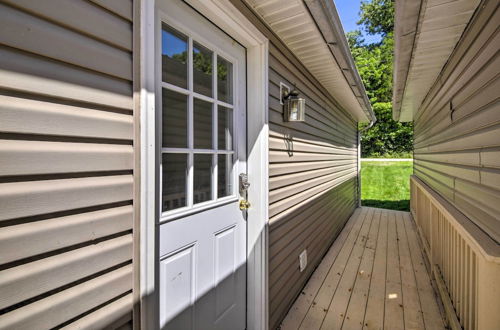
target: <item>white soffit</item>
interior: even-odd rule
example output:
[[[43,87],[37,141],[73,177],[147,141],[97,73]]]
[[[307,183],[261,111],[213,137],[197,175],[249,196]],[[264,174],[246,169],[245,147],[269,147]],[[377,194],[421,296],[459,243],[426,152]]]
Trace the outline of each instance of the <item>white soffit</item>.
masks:
[[[396,38],[400,41],[396,45],[396,54],[394,86],[395,91],[394,98],[394,118],[401,121],[411,121],[421,105],[429,91],[435,82],[451,54],[455,48],[480,1],[481,0],[423,0],[422,6],[418,20],[418,24],[411,53],[401,47],[407,47],[412,45],[404,44],[405,33],[398,34],[398,30],[405,30],[404,24],[412,24],[412,20],[408,20],[404,13],[398,13],[398,9],[405,10],[415,10],[409,3],[414,2],[421,3],[414,0],[399,0],[396,9]],[[401,72],[407,71],[406,80]],[[412,56],[405,61],[404,56]]]
[[[352,89],[342,72],[331,52],[322,35],[302,0],[247,0],[247,2],[261,17],[303,64],[309,71],[328,91],[340,104],[343,108],[352,114],[354,118],[360,121],[365,121],[369,120]]]

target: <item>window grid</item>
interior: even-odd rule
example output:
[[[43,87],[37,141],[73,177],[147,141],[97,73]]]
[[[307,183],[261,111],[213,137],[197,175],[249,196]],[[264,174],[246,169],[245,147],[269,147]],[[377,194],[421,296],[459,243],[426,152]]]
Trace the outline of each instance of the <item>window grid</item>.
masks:
[[[232,162],[233,169],[227,179],[234,181],[234,168],[235,142],[233,137],[232,146],[232,150],[218,150],[218,111],[219,107],[223,107],[233,110],[233,115],[232,120],[233,134],[235,134],[234,94],[235,92],[234,87],[232,97],[233,104],[228,103],[218,100],[218,83],[217,78],[218,70],[217,61],[219,54],[214,50],[208,47],[212,53],[212,95],[211,97],[195,92],[194,87],[193,38],[186,34],[188,40],[188,56],[187,60],[188,74],[188,80],[187,89],[165,82],[160,78],[161,88],[182,94],[188,96],[188,130],[187,134],[188,140],[188,148],[182,148],[162,147],[160,151],[160,156],[164,154],[188,154],[187,165],[186,192],[186,206],[181,208],[161,212],[168,213],[175,212],[182,209],[189,209],[193,207],[194,203],[194,154],[212,154],[211,185],[211,200],[201,203],[206,203],[215,202],[221,198],[225,198],[234,196],[234,182],[230,185],[233,187],[229,195],[221,197],[218,196],[218,155],[232,155]],[[212,145],[213,149],[194,149],[194,98],[208,102],[212,105]],[[236,69],[235,64],[223,58],[233,65],[233,74]],[[160,180],[161,190],[163,192],[163,180]],[[234,86],[234,76],[231,83]],[[164,109],[161,103],[160,109]]]

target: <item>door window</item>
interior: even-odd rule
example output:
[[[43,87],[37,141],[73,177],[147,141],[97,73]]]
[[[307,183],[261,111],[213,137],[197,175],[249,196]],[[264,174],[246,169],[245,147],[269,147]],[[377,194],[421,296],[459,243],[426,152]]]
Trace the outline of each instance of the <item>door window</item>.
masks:
[[[233,63],[197,40],[163,23],[161,37],[161,86],[162,90],[161,107],[162,111],[161,120],[161,183],[162,213],[183,208],[188,209],[203,203],[215,202],[222,198],[234,195],[234,166],[235,154],[233,138],[234,130],[234,92]]]

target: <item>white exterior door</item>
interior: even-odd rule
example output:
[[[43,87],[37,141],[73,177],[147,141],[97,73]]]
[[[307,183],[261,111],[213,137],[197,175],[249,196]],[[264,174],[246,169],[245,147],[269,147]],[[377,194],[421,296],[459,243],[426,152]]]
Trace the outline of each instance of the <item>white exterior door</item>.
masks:
[[[239,209],[239,201],[246,197],[239,184],[239,176],[246,173],[246,76],[245,49],[198,13],[181,1],[157,1],[157,97],[159,144],[158,198],[160,211],[159,228],[159,323],[161,329],[246,329],[246,212]]]

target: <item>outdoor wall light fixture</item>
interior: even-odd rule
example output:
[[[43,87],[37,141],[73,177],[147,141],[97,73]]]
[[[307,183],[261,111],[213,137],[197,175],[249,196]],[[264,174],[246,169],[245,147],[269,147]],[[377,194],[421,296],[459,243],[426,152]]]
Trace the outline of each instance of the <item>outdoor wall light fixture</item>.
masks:
[[[287,94],[283,96],[284,110],[284,121],[289,122],[305,122],[305,99],[300,97],[298,91],[293,90]]]

